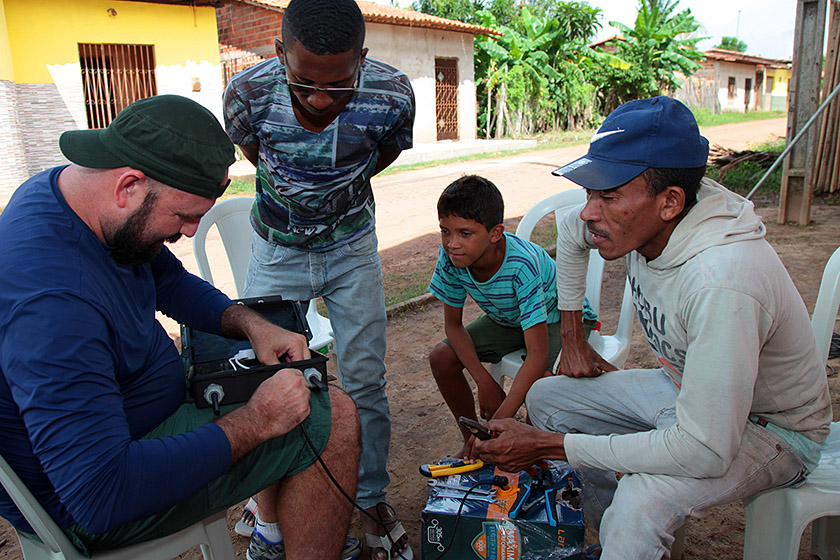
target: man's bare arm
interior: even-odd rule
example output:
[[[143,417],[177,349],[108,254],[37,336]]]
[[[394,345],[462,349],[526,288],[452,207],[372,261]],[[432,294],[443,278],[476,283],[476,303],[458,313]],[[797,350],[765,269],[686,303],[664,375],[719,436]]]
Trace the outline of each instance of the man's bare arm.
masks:
[[[248,339],[251,343],[257,359],[265,365],[278,364],[281,360],[290,361],[300,361],[310,357],[307,341],[304,335],[285,330],[269,321],[261,315],[244,305],[235,304],[227,307],[222,314],[221,325],[223,334],[231,338]]]
[[[243,144],[239,145],[242,152],[246,159],[256,167],[257,167],[259,160],[259,152],[260,146],[257,142],[253,144]]]
[[[560,357],[560,371],[556,373],[572,377],[595,377],[606,371],[613,371],[617,369],[605,360],[593,350],[587,341],[583,324],[582,311],[561,311],[561,333],[562,349]]]

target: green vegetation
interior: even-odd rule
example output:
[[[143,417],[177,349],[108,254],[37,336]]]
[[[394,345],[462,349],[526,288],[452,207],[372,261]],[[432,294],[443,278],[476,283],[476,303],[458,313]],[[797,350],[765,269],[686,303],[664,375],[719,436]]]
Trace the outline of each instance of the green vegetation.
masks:
[[[700,127],[728,124],[786,117],[787,113],[784,111],[757,111],[744,113],[740,112],[727,112],[715,114],[706,109],[691,109]]]
[[[608,43],[609,52],[589,48],[602,24],[603,11],[585,1],[549,0],[415,0],[413,8],[421,12],[483,26],[498,31],[498,35],[476,35],[475,40],[475,75],[479,108],[477,121],[479,132],[485,138],[513,137],[595,126],[608,113],[625,101],[674,91],[681,83],[677,73],[690,77],[699,67],[697,62],[704,57],[695,46],[704,37],[690,37],[699,27],[689,9],[677,10],[679,0],[638,0],[638,13],[633,26],[609,21],[625,35]]]
[[[255,175],[248,175],[232,178],[230,184],[225,192],[225,195],[255,195]]]
[[[503,150],[404,165],[393,165],[380,172],[376,177],[383,177],[406,171],[421,169],[453,163],[509,156],[537,150],[544,150],[583,144],[587,144],[591,136],[603,119],[595,121],[592,126],[573,130],[556,130],[534,135],[538,146],[531,148],[512,150]],[[716,115],[706,110],[695,110],[694,114],[700,126],[713,126],[725,124],[784,117],[786,113],[781,111],[741,113],[731,112]],[[230,195],[255,195],[254,175],[234,177],[225,194]]]
[[[438,251],[434,251],[418,261],[412,262],[406,266],[395,267],[394,269],[383,269],[383,278],[386,307],[392,305],[410,300],[426,293],[435,267]]]
[[[592,68],[589,74],[599,90],[600,110],[606,115],[625,102],[635,99],[655,96],[664,92],[676,90],[682,83],[677,77],[677,72],[688,77],[700,68],[699,62],[704,56],[696,47],[697,42],[705,38],[690,36],[700,27],[689,10],[675,11],[680,0],[640,0],[638,14],[633,28],[616,21],[608,22],[622,33],[623,40],[615,39],[609,42],[617,48],[614,56],[603,54],[599,65]]]
[[[746,52],[748,47],[746,43],[740,40],[735,37],[727,36],[723,36],[720,44],[716,48],[724,49],[732,51],[741,52]]]

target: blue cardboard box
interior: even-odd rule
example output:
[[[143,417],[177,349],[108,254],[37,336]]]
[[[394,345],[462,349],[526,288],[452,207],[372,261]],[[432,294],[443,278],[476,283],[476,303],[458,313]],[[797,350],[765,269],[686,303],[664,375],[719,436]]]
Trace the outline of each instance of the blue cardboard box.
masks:
[[[422,515],[422,559],[427,560],[544,560],[581,559],[584,546],[584,517],[580,508],[581,484],[579,477],[564,461],[550,461],[547,468],[530,472],[506,473],[489,464],[476,471],[429,480],[428,499]],[[508,486],[502,489],[483,482],[491,481],[495,474],[508,477]]]

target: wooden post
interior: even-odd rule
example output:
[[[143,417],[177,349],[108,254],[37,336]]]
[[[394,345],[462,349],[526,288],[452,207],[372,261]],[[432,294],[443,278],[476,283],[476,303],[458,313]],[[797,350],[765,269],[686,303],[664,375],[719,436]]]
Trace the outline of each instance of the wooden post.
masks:
[[[789,98],[788,119],[786,138],[789,143],[814,113],[819,105],[826,12],[826,0],[797,0],[797,6]],[[795,220],[800,224],[807,225],[810,221],[810,209],[813,190],[812,178],[814,147],[820,129],[812,126],[808,133],[791,151],[784,163],[778,220],[780,224]]]
[[[838,175],[837,171],[838,163],[837,151],[840,146],[838,128],[840,121],[840,99],[835,98],[824,112],[821,118],[820,134],[816,149],[813,176],[815,193],[831,193],[838,190]],[[829,34],[823,78],[822,99],[826,99],[840,82],[840,31],[840,0],[830,0],[829,8],[828,27]]]

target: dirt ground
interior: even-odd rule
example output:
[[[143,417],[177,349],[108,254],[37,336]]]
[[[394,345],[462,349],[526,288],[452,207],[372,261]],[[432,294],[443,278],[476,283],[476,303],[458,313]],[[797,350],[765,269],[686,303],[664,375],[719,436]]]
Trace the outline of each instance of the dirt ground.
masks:
[[[416,558],[420,558],[421,514],[425,499],[425,479],[418,474],[418,466],[438,459],[458,449],[460,435],[449,412],[438,393],[428,368],[427,355],[430,348],[443,337],[442,306],[430,301],[413,309],[391,313],[388,328],[388,391],[393,422],[393,435],[389,469],[392,477],[388,497],[406,527]],[[484,174],[511,190],[502,189],[508,206],[506,226],[512,231],[526,208],[560,188],[548,175],[548,171],[586,151],[585,147],[537,152],[511,158],[457,164],[389,176],[375,182],[382,259],[385,270],[402,267],[436,252],[438,241],[434,208],[410,198],[425,190],[429,200],[436,200],[437,194],[454,178],[469,171]],[[813,308],[824,264],[840,240],[840,206],[815,205],[812,224],[807,227],[776,224],[777,205],[758,203],[759,211],[768,227],[768,237],[786,265],[810,312]],[[744,518],[741,503],[714,509],[704,520],[690,520],[687,529],[685,559],[734,560],[742,557]],[[770,134],[784,134],[784,124],[776,122],[771,131],[766,124],[737,127],[717,127],[718,131],[703,131],[713,141],[733,148],[746,147],[748,141],[762,141]],[[608,263],[601,312],[605,332],[610,332],[616,321],[623,285],[623,262]],[[656,363],[637,327],[627,367],[655,367]],[[6,522],[0,519],[0,560],[21,559],[18,541]],[[194,269],[189,244],[179,243],[174,249],[188,267]],[[247,540],[232,533],[237,558],[243,558]],[[809,559],[810,534],[805,531],[798,559]],[[836,408],[840,389],[836,376],[829,377]],[[231,530],[242,508],[231,508],[228,518]],[[216,284],[233,295],[229,280],[219,279]],[[179,557],[194,560],[201,557],[196,549]],[[361,525],[357,520],[350,531],[361,538]],[[474,304],[466,309],[468,320],[478,312]],[[586,539],[596,543],[597,535],[590,531]],[[177,332],[174,325],[166,325],[173,335]]]

